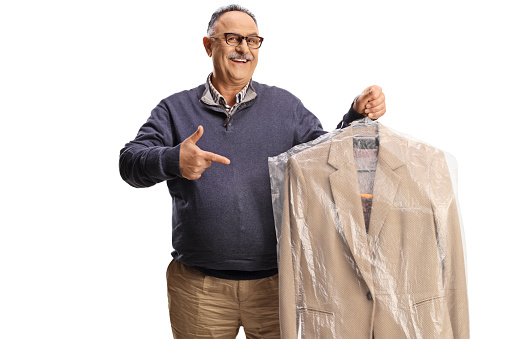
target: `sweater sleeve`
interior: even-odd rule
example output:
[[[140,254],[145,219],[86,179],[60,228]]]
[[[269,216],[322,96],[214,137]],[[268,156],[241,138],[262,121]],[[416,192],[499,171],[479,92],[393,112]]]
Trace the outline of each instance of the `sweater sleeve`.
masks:
[[[301,101],[299,101],[296,107],[295,116],[295,126],[294,145],[304,143],[315,139],[321,135],[326,133],[323,129],[321,123],[318,118],[303,105]]]
[[[353,121],[364,118],[364,116],[354,110],[353,105],[355,103],[355,99],[354,102],[352,102],[351,106],[348,112],[343,116],[343,120],[337,125],[337,129],[348,127]]]
[[[297,110],[297,125],[296,130],[297,134],[295,140],[295,145],[307,142],[313,140],[327,132],[323,130],[321,123],[315,115],[305,108],[301,101],[298,103]],[[357,113],[353,108],[353,102],[348,112],[344,115],[342,120],[337,126],[338,129],[347,127],[354,121],[365,117],[361,114]]]
[[[175,178],[181,176],[179,162],[180,144],[176,144],[169,112],[166,105],[161,102],[152,112],[148,120],[140,129],[135,139],[127,144],[120,152],[119,165],[120,174],[124,181],[134,187],[150,187],[157,183]]]

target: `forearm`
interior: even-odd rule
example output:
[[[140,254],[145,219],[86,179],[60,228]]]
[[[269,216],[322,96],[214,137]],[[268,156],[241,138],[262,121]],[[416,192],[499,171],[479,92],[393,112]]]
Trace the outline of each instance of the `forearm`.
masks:
[[[119,168],[121,176],[127,183],[134,187],[149,187],[163,181],[173,179],[180,175],[179,160],[180,144],[174,147],[158,146],[151,146],[149,147],[132,142],[129,143],[121,150],[119,162]]]

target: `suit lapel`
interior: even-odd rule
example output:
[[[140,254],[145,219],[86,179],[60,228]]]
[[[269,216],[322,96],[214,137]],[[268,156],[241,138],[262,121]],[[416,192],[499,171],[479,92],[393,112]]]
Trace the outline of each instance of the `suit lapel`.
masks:
[[[379,124],[379,151],[374,185],[373,200],[369,226],[369,246],[372,253],[375,249],[375,243],[382,228],[388,212],[393,204],[395,196],[399,186],[401,179],[396,170],[404,164],[403,154],[401,149],[403,140],[391,132],[382,125]]]
[[[353,142],[352,129],[348,128],[337,137],[331,140],[331,144],[328,162],[332,166],[338,170],[329,175],[332,194],[340,222],[340,228],[348,245],[356,263],[367,285],[372,289],[372,279],[370,257],[371,252],[368,246],[367,238],[357,175],[356,165],[353,156]]]
[[[401,179],[396,170],[404,164],[402,148],[404,141],[382,125],[378,123],[380,144],[374,186],[373,199],[368,236],[366,232],[358,181],[357,171],[353,153],[353,131],[351,126],[332,140],[329,154],[328,163],[337,169],[329,177],[333,197],[341,227],[345,239],[368,287],[372,288],[372,279],[371,260],[377,238],[382,228],[388,212],[393,204],[394,198],[398,189]]]

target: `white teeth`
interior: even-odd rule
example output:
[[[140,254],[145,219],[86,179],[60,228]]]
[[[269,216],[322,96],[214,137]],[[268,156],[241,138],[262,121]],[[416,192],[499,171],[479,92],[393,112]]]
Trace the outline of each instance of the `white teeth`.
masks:
[[[233,61],[237,61],[245,63],[248,61],[245,59],[232,59]]]

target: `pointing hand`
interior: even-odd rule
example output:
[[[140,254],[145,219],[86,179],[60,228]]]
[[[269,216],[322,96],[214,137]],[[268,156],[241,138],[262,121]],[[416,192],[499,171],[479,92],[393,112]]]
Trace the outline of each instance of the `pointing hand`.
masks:
[[[210,166],[212,161],[228,165],[231,161],[225,157],[209,152],[201,150],[196,144],[203,134],[205,129],[200,125],[194,133],[182,142],[180,149],[180,170],[183,177],[190,180],[195,180],[200,178],[202,173]]]

